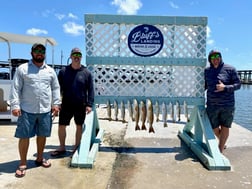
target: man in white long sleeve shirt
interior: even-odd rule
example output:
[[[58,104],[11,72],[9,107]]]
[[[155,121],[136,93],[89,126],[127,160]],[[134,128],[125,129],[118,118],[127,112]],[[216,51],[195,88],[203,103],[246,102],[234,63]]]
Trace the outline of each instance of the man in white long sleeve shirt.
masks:
[[[27,155],[29,144],[29,139],[32,137],[37,136],[37,157],[34,163],[38,166],[42,166],[46,168],[50,167],[51,163],[47,160],[43,158],[43,153],[46,142],[46,137],[50,137],[51,133],[52,121],[51,114],[57,114],[59,110],[61,102],[60,95],[60,88],[55,70],[44,62],[46,50],[45,46],[42,44],[34,44],[31,49],[31,53],[32,59],[27,63],[22,64],[17,69],[13,81],[10,94],[10,100],[12,113],[14,116],[18,116],[17,126],[15,134],[15,137],[20,139],[18,145],[20,158],[20,162],[15,174],[16,177],[21,177],[25,176],[27,165]]]

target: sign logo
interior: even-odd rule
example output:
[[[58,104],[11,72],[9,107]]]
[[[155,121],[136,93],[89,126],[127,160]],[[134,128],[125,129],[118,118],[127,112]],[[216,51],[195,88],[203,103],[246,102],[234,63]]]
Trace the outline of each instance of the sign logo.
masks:
[[[163,36],[160,30],[154,26],[145,24],[144,25],[140,25],[134,28],[130,33],[128,37],[128,46],[133,53],[139,56],[147,57],[152,56],[153,56],[158,53],[159,53],[163,46]]]

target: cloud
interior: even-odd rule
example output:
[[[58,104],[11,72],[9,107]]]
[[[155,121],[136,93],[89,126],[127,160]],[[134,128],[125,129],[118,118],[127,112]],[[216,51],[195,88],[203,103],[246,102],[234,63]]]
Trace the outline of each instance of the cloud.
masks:
[[[26,34],[32,35],[36,36],[42,34],[47,34],[49,33],[45,30],[34,28],[30,28],[32,29],[28,29],[26,32]]]
[[[172,8],[178,9],[180,7],[171,1],[169,3]]]
[[[75,22],[65,22],[67,23],[63,24],[63,31],[68,34],[70,34],[74,36],[77,36],[84,35],[85,29],[83,25],[76,24]]]
[[[119,14],[133,15],[137,13],[137,12],[142,6],[142,4],[140,0],[114,0],[110,3],[113,5],[119,8],[117,12]]]
[[[63,20],[65,17],[65,15],[63,14],[56,13],[55,16],[58,20]]]
[[[62,20],[66,18],[77,20],[78,18],[78,16],[77,16],[72,13],[68,13],[67,16],[64,14],[57,13],[53,15],[59,20]]]
[[[68,13],[68,18],[77,19],[78,19],[78,16],[77,16],[72,13]]]
[[[45,10],[41,13],[43,17],[48,17],[56,11],[53,9],[49,10],[48,8],[47,10]]]
[[[207,39],[207,45],[213,45],[214,44],[214,40],[212,39]]]
[[[207,32],[206,30],[207,34],[207,45],[212,45],[216,42],[212,39],[211,38],[211,30],[209,26],[207,26]]]

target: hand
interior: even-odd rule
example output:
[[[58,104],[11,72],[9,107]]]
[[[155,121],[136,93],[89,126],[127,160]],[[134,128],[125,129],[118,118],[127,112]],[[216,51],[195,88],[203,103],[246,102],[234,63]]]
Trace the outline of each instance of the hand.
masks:
[[[59,106],[52,106],[52,115],[54,116],[58,116],[59,110],[60,110]]]
[[[92,107],[87,106],[86,109],[86,114],[90,113],[92,111]]]
[[[17,117],[20,116],[21,116],[21,110],[19,109],[13,109],[12,112],[13,115]]]
[[[219,79],[219,84],[216,85],[216,89],[215,92],[219,92],[224,91],[225,87],[225,86]]]

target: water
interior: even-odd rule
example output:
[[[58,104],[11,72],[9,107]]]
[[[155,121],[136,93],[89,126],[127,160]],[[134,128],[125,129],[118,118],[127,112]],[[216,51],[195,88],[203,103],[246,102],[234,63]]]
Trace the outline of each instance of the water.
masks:
[[[246,128],[251,131],[252,131],[252,85],[242,85],[240,90],[236,91],[235,92],[236,107],[234,119],[234,122],[245,128]]]

